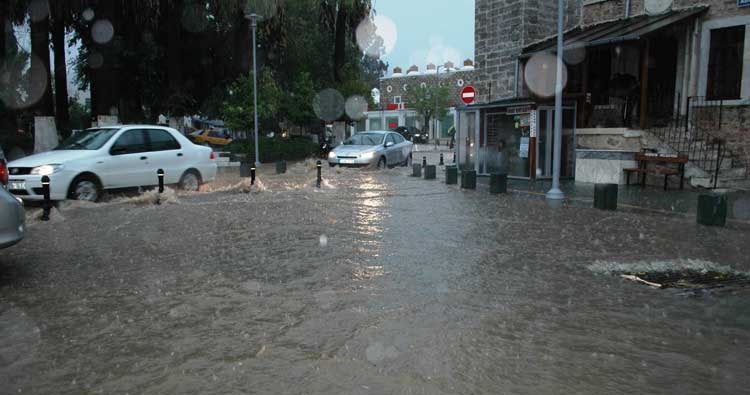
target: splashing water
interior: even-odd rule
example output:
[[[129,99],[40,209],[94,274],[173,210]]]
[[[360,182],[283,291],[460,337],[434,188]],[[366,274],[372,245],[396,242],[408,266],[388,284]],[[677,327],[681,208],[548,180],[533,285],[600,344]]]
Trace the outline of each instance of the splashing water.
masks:
[[[174,189],[165,186],[164,192],[160,195],[157,189],[153,189],[142,193],[139,196],[119,198],[112,201],[113,204],[133,204],[141,206],[148,205],[156,205],[158,201],[162,204],[178,204],[179,200]]]

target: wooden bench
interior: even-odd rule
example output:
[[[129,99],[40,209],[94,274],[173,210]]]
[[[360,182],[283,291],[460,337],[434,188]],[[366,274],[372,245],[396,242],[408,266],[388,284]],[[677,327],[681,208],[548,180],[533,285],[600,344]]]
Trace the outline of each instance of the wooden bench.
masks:
[[[626,172],[626,184],[630,186],[630,177],[631,173],[636,173],[641,175],[641,187],[645,187],[646,176],[649,174],[664,176],[664,190],[666,191],[668,187],[668,180],[669,176],[680,175],[680,189],[684,189],[684,179],[685,165],[688,161],[688,157],[684,155],[670,154],[642,153],[637,153],[635,159],[638,163],[638,168],[626,168],[622,170]],[[677,164],[678,168],[667,167],[671,164]],[[650,162],[657,165],[649,167]]]

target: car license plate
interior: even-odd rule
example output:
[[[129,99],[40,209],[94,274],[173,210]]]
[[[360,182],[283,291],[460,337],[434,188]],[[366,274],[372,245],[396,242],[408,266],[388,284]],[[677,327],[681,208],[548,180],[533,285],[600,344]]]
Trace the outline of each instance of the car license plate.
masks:
[[[12,190],[25,190],[26,188],[25,182],[23,181],[10,181],[8,185],[9,189]]]
[[[340,164],[354,164],[355,162],[355,160],[353,159],[340,159]]]

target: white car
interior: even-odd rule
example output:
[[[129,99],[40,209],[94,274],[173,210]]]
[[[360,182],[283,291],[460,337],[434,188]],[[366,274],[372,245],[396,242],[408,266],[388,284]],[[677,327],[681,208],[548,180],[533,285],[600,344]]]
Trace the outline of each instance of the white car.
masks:
[[[176,184],[184,190],[197,191],[201,184],[213,180],[218,170],[214,153],[210,148],[195,145],[175,129],[166,127],[142,125],[123,125],[90,129],[77,133],[52,151],[33,155],[8,163],[9,174],[8,191],[24,200],[43,200],[41,178],[46,175],[50,177],[50,194],[52,200],[76,199],[96,202],[101,196],[103,190],[158,185],[157,170],[163,169],[165,174],[164,184]]]

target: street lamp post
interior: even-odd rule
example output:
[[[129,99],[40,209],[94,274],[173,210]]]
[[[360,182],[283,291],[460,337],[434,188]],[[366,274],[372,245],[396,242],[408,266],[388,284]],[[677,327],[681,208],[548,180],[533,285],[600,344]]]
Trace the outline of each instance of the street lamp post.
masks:
[[[245,16],[251,21],[252,35],[252,40],[253,72],[253,86],[254,130],[255,152],[255,166],[260,167],[259,154],[259,136],[258,117],[257,94],[257,48],[256,39],[257,21],[260,17],[258,14],[252,13]]]
[[[557,38],[556,76],[555,93],[555,106],[553,164],[553,177],[551,189],[547,192],[546,197],[549,200],[561,200],[566,197],[560,188],[561,145],[562,141],[562,98],[563,84],[562,80],[563,70],[563,48],[564,0],[558,0],[558,15]]]
[[[438,96],[436,93],[435,98],[435,107],[433,121],[433,138],[435,142],[436,147],[437,146],[438,130],[437,131],[438,125],[437,115],[438,111]],[[436,78],[438,86],[440,85],[439,75],[440,69],[444,65],[440,65],[436,66]]]

